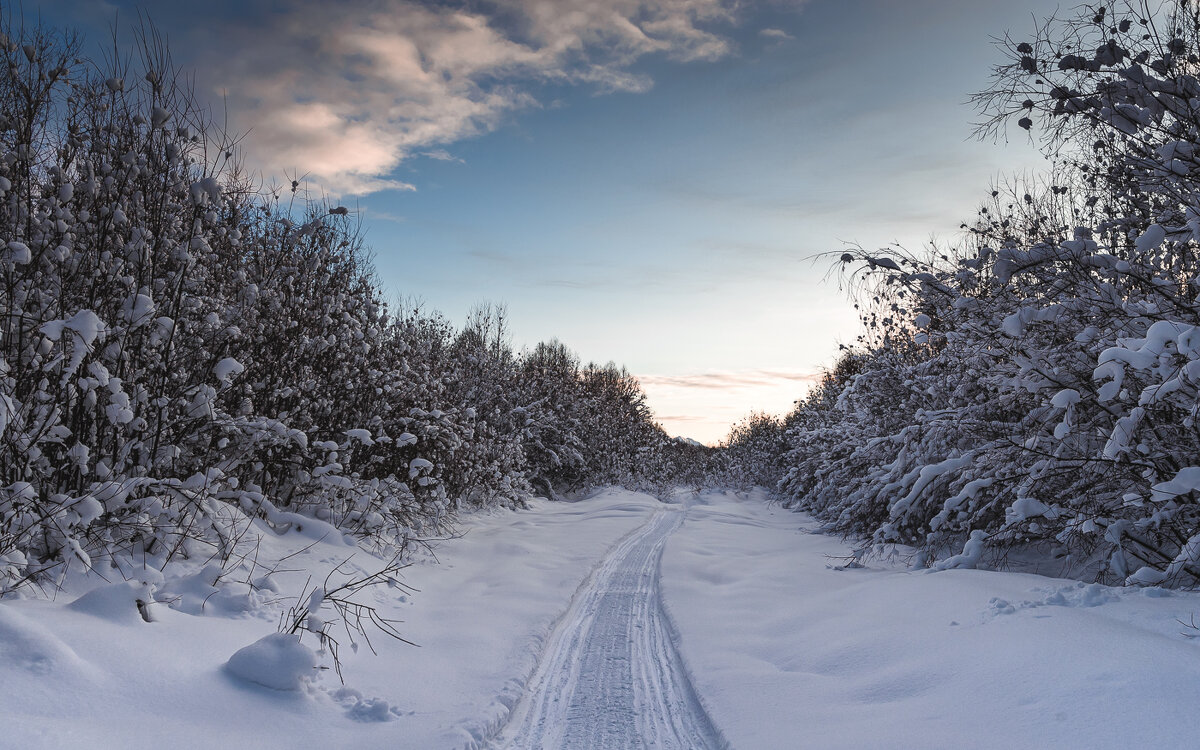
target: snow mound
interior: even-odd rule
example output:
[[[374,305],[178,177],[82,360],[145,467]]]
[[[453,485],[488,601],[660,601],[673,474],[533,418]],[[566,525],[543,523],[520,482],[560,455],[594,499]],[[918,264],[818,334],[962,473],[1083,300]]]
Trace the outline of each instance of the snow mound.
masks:
[[[331,697],[346,708],[346,716],[355,721],[369,723],[393,721],[401,716],[402,712],[385,700],[377,697],[367,698],[355,689],[343,687],[330,693]]]
[[[97,587],[67,605],[69,609],[89,614],[117,624],[140,624],[148,621],[148,605],[154,601],[153,596],[154,589],[153,584],[130,581]]]
[[[224,667],[229,674],[244,681],[281,691],[295,691],[304,686],[312,677],[318,662],[315,652],[300,643],[298,635],[273,633],[235,652]]]
[[[158,600],[167,603],[171,609],[191,615],[209,615],[234,617],[257,611],[274,595],[276,587],[267,577],[253,582],[234,580],[233,573],[245,574],[244,567],[240,566],[235,571],[227,571],[216,563],[211,563],[194,572],[167,577],[157,593]]]
[[[1020,610],[1044,607],[1093,608],[1122,600],[1130,592],[1097,583],[1087,584],[1083,582],[1077,582],[1068,585],[1053,587],[1035,587],[1032,591],[1040,596],[1034,599],[1010,600],[993,596],[988,603],[988,613],[992,615],[1002,615],[1013,614]],[[1160,588],[1146,589],[1154,593],[1147,594],[1152,597],[1170,596],[1170,592]]]
[[[1038,605],[1076,607],[1095,607],[1120,600],[1123,594],[1117,589],[1097,583],[1086,584],[1082,581],[1068,586],[1061,587],[1053,591],[1044,599],[1037,603]]]
[[[40,676],[56,675],[74,681],[90,676],[93,669],[88,663],[79,657],[71,647],[39,623],[4,604],[0,604],[0,669],[19,668]]]

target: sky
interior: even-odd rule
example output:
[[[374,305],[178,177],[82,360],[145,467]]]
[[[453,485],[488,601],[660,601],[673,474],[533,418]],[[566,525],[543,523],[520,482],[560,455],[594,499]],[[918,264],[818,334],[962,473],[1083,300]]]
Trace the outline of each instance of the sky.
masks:
[[[853,243],[869,249],[897,243],[916,250],[932,240],[951,244],[997,178],[1038,168],[1041,160],[1023,130],[1001,143],[971,138],[976,113],[968,103],[1001,58],[992,41],[1007,31],[1020,38],[1058,7],[1047,0],[361,0],[210,0],[204,3],[85,0],[25,0],[24,17],[80,30],[95,47],[129,35],[141,10],[165,33],[177,65],[194,72],[196,92],[240,133],[247,162],[271,185],[300,178],[306,191],[347,205],[361,218],[379,276],[394,300],[415,300],[459,323],[480,302],[506,304],[517,348],[558,337],[588,361],[621,363],[637,376],[666,431],[715,444],[750,411],[784,414],[859,331],[856,315],[826,257]]]

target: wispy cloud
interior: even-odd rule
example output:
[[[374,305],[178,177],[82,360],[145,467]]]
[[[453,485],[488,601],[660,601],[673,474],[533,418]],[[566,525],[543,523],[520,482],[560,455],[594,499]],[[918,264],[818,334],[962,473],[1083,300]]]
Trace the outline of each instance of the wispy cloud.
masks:
[[[399,164],[413,155],[453,159],[443,146],[493,129],[517,111],[538,106],[539,84],[588,85],[598,92],[647,91],[653,81],[630,68],[637,60],[655,53],[680,62],[713,61],[732,54],[735,46],[723,32],[736,22],[737,0],[500,0],[488,3],[403,0],[295,0],[285,3],[257,0],[240,3],[216,0],[209,4],[183,4],[161,12],[174,46],[198,67],[198,86],[227,101],[233,127],[250,133],[251,152],[267,174],[296,169],[335,194],[359,194],[410,187],[392,176]]]
[[[667,387],[686,389],[720,389],[774,386],[782,382],[809,383],[816,382],[820,377],[819,373],[761,369],[732,372],[712,372],[683,375],[638,375],[639,382],[646,388]]]
[[[747,369],[734,371],[714,371],[677,375],[639,375],[638,379],[646,392],[648,401],[664,427],[670,434],[683,434],[714,445],[728,435],[731,425],[756,410],[779,415],[790,411],[796,399],[802,397],[809,386],[819,380],[820,372],[808,370]]]
[[[765,38],[780,41],[791,40],[795,38],[792,35],[781,29],[775,28],[764,28],[759,31],[759,35]]]
[[[726,437],[732,425],[752,412],[766,412],[770,414],[786,414],[812,383],[821,378],[821,372],[796,370],[738,370],[734,371],[716,371],[681,374],[643,374],[637,378],[646,392],[647,400],[667,432],[689,436],[714,446]]]
[[[439,161],[458,163],[465,163],[464,159],[454,156],[444,149],[434,149],[434,150],[422,152],[418,155],[431,159]]]
[[[379,220],[402,224],[408,221],[407,217],[376,208],[364,208],[362,212],[364,216],[368,217],[372,220]]]

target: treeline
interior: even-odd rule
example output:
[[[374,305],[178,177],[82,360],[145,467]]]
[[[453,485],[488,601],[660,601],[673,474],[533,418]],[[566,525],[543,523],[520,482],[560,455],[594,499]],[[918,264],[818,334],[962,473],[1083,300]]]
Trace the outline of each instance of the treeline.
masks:
[[[303,202],[295,184],[273,192],[258,190],[241,168],[235,141],[213,124],[153,29],[143,30],[132,53],[103,64],[87,59],[76,35],[6,26],[0,40],[0,594],[27,583],[51,584],[72,569],[98,567],[117,554],[158,567],[175,557],[227,557],[249,517],[279,529],[305,525],[352,534],[383,549],[400,547],[412,536],[438,531],[461,506],[520,505],[526,498],[615,483],[652,489],[701,471],[708,451],[671,440],[654,421],[636,379],[616,365],[585,365],[558,341],[516,353],[508,342],[503,308],[481,306],[461,329],[421,309],[390,309],[355,221],[344,207]]]
[[[785,504],[811,511],[839,532],[919,548],[918,564],[970,565],[1023,550],[1058,559],[1071,575],[1132,584],[1192,585],[1200,581],[1200,138],[1200,13],[1195,4],[1181,0],[1163,5],[1135,2],[1081,6],[1081,15],[1048,21],[1032,37],[1005,41],[1006,58],[988,90],[977,97],[992,132],[1011,124],[1040,136],[1054,165],[1045,178],[1017,180],[993,192],[957,249],[919,254],[850,251],[841,257],[845,278],[853,285],[866,327],[863,337],[785,419],[756,417],[731,437],[730,456],[758,481],[774,486]]]

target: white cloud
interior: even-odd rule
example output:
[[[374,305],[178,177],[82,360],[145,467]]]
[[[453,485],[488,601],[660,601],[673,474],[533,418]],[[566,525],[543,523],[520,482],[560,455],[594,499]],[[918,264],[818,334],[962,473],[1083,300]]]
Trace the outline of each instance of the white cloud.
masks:
[[[716,389],[774,387],[791,383],[800,383],[811,384],[820,378],[820,374],[806,371],[785,371],[764,369],[730,372],[712,372],[682,375],[639,375],[639,381],[644,387],[684,389]]]
[[[489,131],[519,110],[537,106],[536,87],[540,83],[584,84],[600,92],[647,90],[653,82],[629,67],[645,55],[660,54],[681,62],[717,60],[733,53],[733,43],[716,31],[735,23],[734,0],[504,0],[483,6],[474,3],[426,5],[412,0],[363,0],[334,3],[315,0],[298,0],[281,8],[264,0],[249,0],[250,12],[215,19],[198,11],[178,11],[195,29],[220,23],[220,35],[192,32],[193,47],[206,40],[206,52],[195,52],[200,84],[226,99],[234,130],[250,131],[248,152],[264,172],[299,171],[336,194],[356,194],[412,187],[389,176],[411,154],[445,154],[443,145]]]
[[[440,161],[456,163],[465,163],[464,159],[453,155],[444,149],[433,149],[435,150],[420,152],[420,156],[430,159]]]
[[[792,35],[781,29],[775,28],[764,28],[759,31],[759,35],[765,38],[782,41],[795,39]]]

